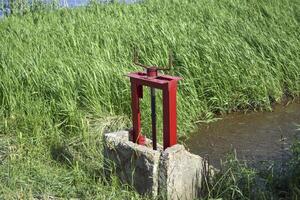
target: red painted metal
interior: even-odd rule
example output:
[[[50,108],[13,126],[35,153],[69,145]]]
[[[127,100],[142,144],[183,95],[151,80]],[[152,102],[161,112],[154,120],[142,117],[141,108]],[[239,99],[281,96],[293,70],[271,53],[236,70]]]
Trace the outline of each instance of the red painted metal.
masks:
[[[143,86],[146,86],[157,89],[161,89],[163,93],[163,148],[165,149],[177,143],[177,123],[176,100],[177,82],[183,78],[164,75],[157,73],[157,68],[147,68],[147,73],[143,72],[137,72],[128,74],[128,77],[130,77],[131,85],[131,93],[132,101],[131,105],[132,109],[132,121],[133,125],[132,134],[132,138],[133,142],[144,145],[145,139],[141,132],[141,113],[139,104],[139,99],[143,97]]]
[[[150,78],[156,78],[158,74],[158,71],[156,67],[150,67],[152,68],[147,68],[146,70],[148,78],[152,77]]]

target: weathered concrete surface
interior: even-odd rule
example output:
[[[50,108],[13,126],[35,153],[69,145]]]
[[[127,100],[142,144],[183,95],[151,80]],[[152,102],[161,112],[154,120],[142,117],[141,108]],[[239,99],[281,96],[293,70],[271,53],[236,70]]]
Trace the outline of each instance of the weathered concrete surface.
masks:
[[[192,200],[200,197],[201,187],[202,182],[207,173],[205,169],[208,169],[204,160],[199,156],[189,153],[183,146],[178,144],[166,149],[165,151],[160,150],[156,151],[151,148],[151,140],[147,140],[148,146],[141,146],[129,141],[129,133],[126,131],[121,131],[119,132],[104,134],[104,152],[105,160],[110,162],[115,165],[116,172],[117,174],[123,182],[133,186],[140,194],[148,194],[153,197],[162,196],[169,200]]]
[[[168,200],[191,200],[200,197],[201,185],[202,181],[203,169],[204,160],[199,156],[192,154],[185,150],[184,146],[178,144],[166,149],[161,155],[159,171],[159,192],[164,194]]]
[[[104,135],[104,154],[105,158],[115,164],[116,172],[117,174],[123,182],[133,186],[141,194],[147,194],[156,197],[158,193],[158,172],[160,153],[159,151],[155,151],[145,146],[138,145],[128,140],[128,131],[119,131],[121,132],[109,133]]]

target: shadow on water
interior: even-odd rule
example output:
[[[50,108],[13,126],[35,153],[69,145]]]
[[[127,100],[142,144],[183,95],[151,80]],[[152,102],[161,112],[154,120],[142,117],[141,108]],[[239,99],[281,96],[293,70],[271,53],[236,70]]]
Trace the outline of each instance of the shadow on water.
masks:
[[[254,167],[258,167],[263,162],[283,164],[288,160],[291,154],[290,149],[289,151],[291,145],[296,138],[300,139],[300,132],[299,128],[300,120],[300,103],[293,103],[287,106],[279,105],[274,106],[273,112],[253,112],[245,114],[240,113],[236,113],[225,116],[223,119],[209,124],[201,125],[196,133],[187,140],[186,143],[187,148],[193,153],[205,157],[209,157],[210,163],[216,167],[220,167],[220,160],[224,160],[227,153],[235,149],[239,159],[247,161],[248,165]]]

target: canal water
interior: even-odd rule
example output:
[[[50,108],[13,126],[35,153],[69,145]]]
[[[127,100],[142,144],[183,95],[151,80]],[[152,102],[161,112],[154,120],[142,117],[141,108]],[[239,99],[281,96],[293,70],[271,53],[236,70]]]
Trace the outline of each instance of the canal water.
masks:
[[[272,112],[253,112],[245,114],[239,113],[229,114],[222,119],[212,123],[207,124],[203,124],[199,127],[198,131],[191,136],[186,142],[186,147],[193,153],[204,157],[208,157],[211,164],[216,167],[220,168],[220,160],[224,161],[226,154],[235,150],[239,159],[247,162],[249,166],[257,167],[262,163],[270,163],[285,164],[291,154],[290,147],[293,142],[296,138],[300,138],[300,103],[293,103],[286,106],[280,105],[276,105]]]

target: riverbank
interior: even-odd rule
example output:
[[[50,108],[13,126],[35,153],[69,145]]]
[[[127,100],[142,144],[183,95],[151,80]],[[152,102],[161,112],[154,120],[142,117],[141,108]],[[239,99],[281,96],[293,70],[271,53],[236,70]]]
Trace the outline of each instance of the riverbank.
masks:
[[[211,121],[217,113],[225,113],[245,109],[268,110],[272,102],[278,101],[284,95],[296,97],[300,92],[299,23],[299,4],[298,0],[286,1],[259,2],[253,1],[179,1],[151,0],[144,3],[127,5],[123,4],[95,5],[71,9],[62,9],[54,11],[38,11],[21,16],[13,15],[0,22],[0,130],[2,146],[1,154],[0,177],[2,185],[0,193],[6,194],[8,199],[18,196],[50,195],[61,197],[100,198],[141,198],[124,186],[120,186],[115,179],[112,187],[104,180],[102,174],[101,139],[103,131],[121,129],[130,126],[130,93],[129,80],[123,75],[141,69],[131,65],[133,45],[139,47],[142,61],[148,64],[165,65],[169,49],[173,51],[175,60],[173,69],[168,73],[185,78],[179,85],[178,96],[178,127],[180,136],[189,136],[196,120]],[[142,122],[150,121],[149,95],[146,91],[142,104]],[[150,128],[143,124],[144,132],[148,132]],[[159,114],[158,125],[162,121]],[[161,105],[157,109],[161,114]]]

